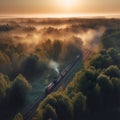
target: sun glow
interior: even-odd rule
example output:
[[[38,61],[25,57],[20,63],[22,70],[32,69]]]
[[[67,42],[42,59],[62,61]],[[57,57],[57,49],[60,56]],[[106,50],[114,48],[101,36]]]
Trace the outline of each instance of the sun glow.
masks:
[[[75,1],[73,0],[64,0],[63,4],[62,2],[63,6],[68,7],[72,7],[75,3]]]
[[[76,0],[57,0],[57,4],[62,8],[65,10],[67,10],[74,9],[74,8],[76,4]]]

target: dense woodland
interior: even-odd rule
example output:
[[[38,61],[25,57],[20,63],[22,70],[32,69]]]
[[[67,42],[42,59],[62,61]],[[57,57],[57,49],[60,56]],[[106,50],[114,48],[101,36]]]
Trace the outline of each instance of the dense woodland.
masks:
[[[50,120],[48,119],[55,120],[102,120],[119,120],[120,118],[120,65],[120,55],[119,42],[120,29],[115,30],[111,29],[108,29],[104,34],[101,39],[100,44],[100,49],[99,53],[92,58],[89,62],[89,66],[84,66],[83,70],[77,73],[72,81],[66,89],[65,91],[59,91],[48,96],[39,106],[33,119],[34,120]]]
[[[45,100],[39,105],[33,120],[50,120],[48,119],[57,120],[94,120],[98,119],[120,120],[120,54],[120,20],[118,19],[54,19],[28,19],[2,20],[1,18],[0,29],[0,112],[0,119],[4,119],[4,117],[9,115],[18,113],[19,111],[24,105],[28,91],[32,89],[31,81],[46,75],[51,69],[49,68],[48,64],[51,59],[62,64],[72,60],[75,55],[80,54],[87,57],[86,59],[82,58],[83,60],[83,69],[77,73],[71,83],[67,87],[64,91],[58,90],[58,92],[52,94],[47,96]],[[17,114],[13,120],[22,120],[22,114]],[[84,51],[87,48],[90,52],[89,56],[86,56]],[[86,45],[84,42],[84,38],[86,38]],[[89,35],[91,39],[85,37]],[[11,118],[7,118],[8,120]]]

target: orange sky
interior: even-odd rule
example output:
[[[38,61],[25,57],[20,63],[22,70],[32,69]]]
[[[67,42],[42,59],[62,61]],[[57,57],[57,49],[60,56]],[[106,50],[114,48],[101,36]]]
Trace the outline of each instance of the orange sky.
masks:
[[[66,14],[64,15],[71,14],[71,15],[78,14],[83,14],[81,15],[90,14],[96,14],[94,15],[101,14],[120,14],[120,0],[1,0],[0,3],[0,15],[12,15],[17,14],[15,15],[24,14],[48,14]]]

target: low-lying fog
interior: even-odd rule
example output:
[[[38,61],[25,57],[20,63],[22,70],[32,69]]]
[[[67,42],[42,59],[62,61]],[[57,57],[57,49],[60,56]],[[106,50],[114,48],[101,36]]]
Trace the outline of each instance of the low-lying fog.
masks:
[[[110,19],[106,20],[107,24],[104,19],[95,20],[93,19],[79,19],[75,18],[67,19],[69,18],[61,19],[28,19],[26,18],[22,19],[18,19],[13,18],[9,19],[0,19],[0,68],[0,72],[10,75],[14,73],[16,74],[20,72],[24,75],[26,76],[33,72],[38,73],[44,71],[44,67],[47,66],[45,67],[51,68],[49,64],[51,61],[56,62],[57,65],[60,61],[64,62],[66,60],[70,60],[78,54],[85,54],[84,50],[88,49],[93,52],[97,52],[98,48],[98,44],[102,36],[107,28],[115,29],[118,27],[119,21]],[[29,73],[24,73],[25,70],[30,68],[28,67],[34,67],[33,71],[29,71]],[[34,66],[29,66],[31,65],[31,60],[33,65]],[[38,68],[43,68],[41,69]]]

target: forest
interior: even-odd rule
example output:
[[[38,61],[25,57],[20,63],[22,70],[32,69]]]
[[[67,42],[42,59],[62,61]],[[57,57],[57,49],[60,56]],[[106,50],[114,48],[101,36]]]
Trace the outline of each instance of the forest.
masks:
[[[120,120],[120,52],[120,19],[81,19],[77,18],[55,19],[15,19],[0,19],[0,112],[0,118],[6,120],[23,120],[23,116],[20,112],[21,109],[23,109],[29,99],[28,95],[29,93],[31,97],[30,91],[34,91],[39,88],[35,88],[33,83],[40,84],[41,90],[47,84],[49,83],[51,78],[52,78],[57,74],[54,70],[54,66],[50,65],[51,61],[61,69],[70,61],[77,55],[80,54],[82,62],[82,68],[80,65],[80,69],[71,80],[68,86],[64,90],[58,89],[58,91],[47,96],[39,105],[34,116],[33,115],[33,120],[99,120],[103,119],[104,120]],[[38,90],[36,95],[39,95]]]
[[[120,118],[120,110],[119,112],[120,106],[120,54],[119,41],[120,29],[108,29],[102,36],[99,44],[100,46],[99,52],[92,58],[88,61],[89,63],[84,65],[83,69],[78,72],[75,76],[71,83],[69,84],[65,90],[66,91],[59,91],[48,96],[39,106],[33,119],[34,120],[49,120],[47,119],[56,120],[102,120],[119,120]]]

